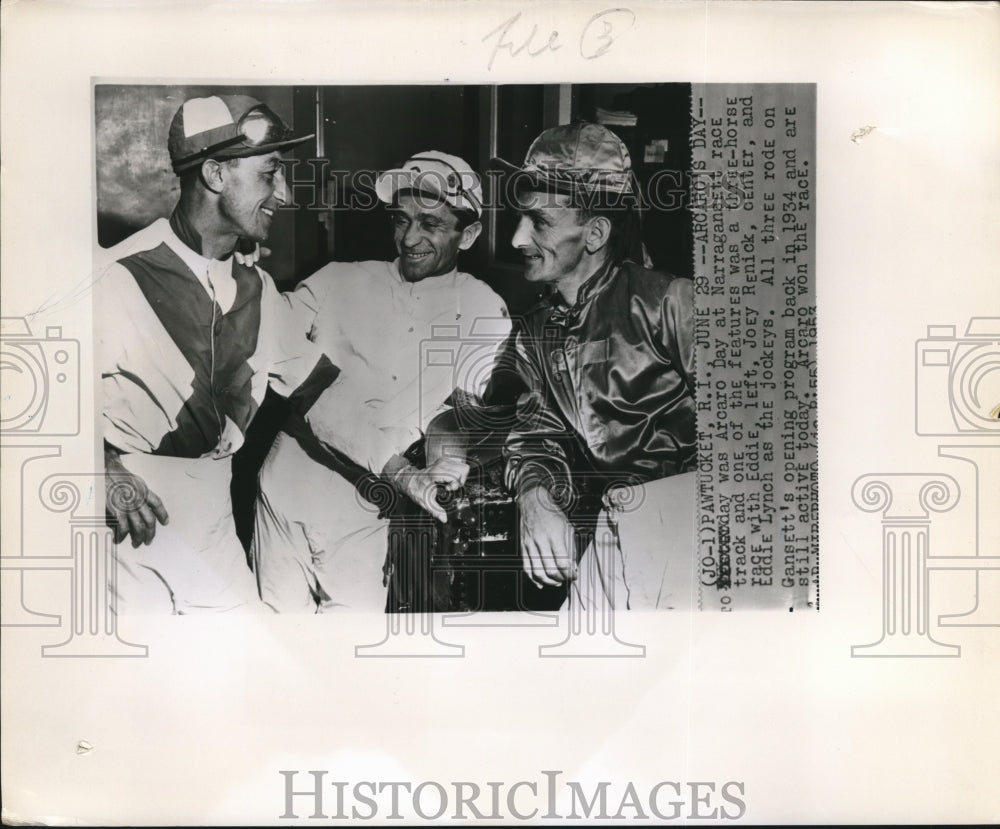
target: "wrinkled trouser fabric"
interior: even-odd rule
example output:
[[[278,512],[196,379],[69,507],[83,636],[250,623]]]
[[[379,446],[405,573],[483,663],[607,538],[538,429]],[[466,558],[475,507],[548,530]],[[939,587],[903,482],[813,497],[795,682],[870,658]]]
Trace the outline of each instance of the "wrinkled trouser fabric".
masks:
[[[151,491],[160,497],[168,514],[167,526],[157,524],[155,538],[151,544],[132,549],[130,536],[117,546],[116,575],[110,587],[113,606],[117,614],[182,614],[236,610],[253,611],[264,610],[258,598],[255,581],[234,525],[230,492],[231,459],[185,459],[134,453],[122,455],[121,460],[126,469],[141,477]]]
[[[362,499],[348,480],[310,458],[293,437],[281,432],[262,466],[252,553],[261,599],[274,610],[285,613],[312,613],[343,609],[384,613],[387,593],[382,583],[388,536],[388,522],[378,518],[378,508]]]
[[[696,508],[696,472],[693,471],[631,487],[623,487],[605,497],[605,505],[598,518],[595,537],[580,560],[578,577],[570,586],[568,602],[584,608],[694,610],[697,606],[697,550],[695,534]]]

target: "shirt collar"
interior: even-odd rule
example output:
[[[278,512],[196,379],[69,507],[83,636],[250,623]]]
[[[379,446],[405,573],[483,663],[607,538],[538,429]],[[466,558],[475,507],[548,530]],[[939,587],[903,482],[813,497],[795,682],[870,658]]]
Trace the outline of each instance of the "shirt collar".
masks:
[[[618,271],[619,264],[609,260],[583,282],[578,290],[575,304],[570,307],[558,290],[553,291],[550,300],[554,310],[553,321],[557,322],[580,313],[606,285],[610,283]]]
[[[410,282],[403,277],[399,266],[400,260],[398,256],[393,262],[388,263],[391,272],[399,284],[410,287],[412,290],[418,286],[435,286],[447,283],[437,281],[446,278],[454,278],[458,275],[457,266],[450,270],[449,272],[432,277],[428,277],[417,282]]]

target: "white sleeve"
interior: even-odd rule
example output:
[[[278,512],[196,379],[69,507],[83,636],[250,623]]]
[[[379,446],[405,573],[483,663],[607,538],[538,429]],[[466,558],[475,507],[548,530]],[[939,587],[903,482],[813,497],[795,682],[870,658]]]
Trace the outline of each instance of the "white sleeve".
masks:
[[[475,352],[474,359],[470,360],[468,370],[460,373],[456,380],[463,390],[481,400],[501,349],[510,334],[512,325],[504,301],[483,282],[470,278],[463,288],[462,307],[463,320],[467,323],[462,329],[467,332],[465,338]]]
[[[278,292],[269,275],[259,270],[262,279],[261,322],[257,353],[262,354],[267,365],[268,384],[282,396],[302,398],[306,410],[339,371],[315,344],[310,341],[303,329],[304,305],[294,305]]]
[[[317,316],[327,299],[334,277],[330,266],[326,266],[302,281],[292,291],[281,293],[282,298],[288,306],[290,324],[304,335],[309,336],[315,327]]]

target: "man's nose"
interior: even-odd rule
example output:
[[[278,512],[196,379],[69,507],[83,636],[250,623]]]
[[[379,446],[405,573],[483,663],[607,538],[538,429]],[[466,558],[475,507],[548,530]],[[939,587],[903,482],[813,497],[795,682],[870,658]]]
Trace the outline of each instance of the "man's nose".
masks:
[[[403,247],[411,248],[418,244],[422,235],[422,231],[419,222],[410,222],[407,227],[402,240]]]
[[[527,247],[530,243],[530,223],[526,215],[519,218],[511,243],[513,247],[518,248]]]
[[[283,205],[287,203],[287,186],[284,169],[283,167],[276,170],[274,189],[274,198]]]

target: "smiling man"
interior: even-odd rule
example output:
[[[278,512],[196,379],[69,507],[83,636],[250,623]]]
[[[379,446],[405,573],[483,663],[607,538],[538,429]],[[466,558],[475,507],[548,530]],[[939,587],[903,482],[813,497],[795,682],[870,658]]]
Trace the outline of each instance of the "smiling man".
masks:
[[[437,484],[455,488],[464,482],[469,467],[459,458],[439,457],[420,470],[401,457],[457,387],[472,395],[482,394],[497,349],[511,330],[504,303],[486,284],[456,269],[459,253],[472,247],[481,232],[482,192],[479,177],[463,159],[434,150],[413,155],[402,167],[384,172],[376,181],[377,196],[386,205],[398,258],[394,262],[374,261],[329,264],[302,282],[288,297],[299,331],[331,355],[343,371],[334,394],[325,395],[310,414],[310,423],[293,414],[277,438],[261,472],[252,552],[262,599],[280,612],[323,612],[338,608],[383,612],[387,600],[382,575],[388,537],[388,522],[354,489],[359,472],[350,460],[392,482],[396,490],[442,521],[446,515],[434,498]],[[446,358],[468,341],[479,343],[475,371],[455,373],[422,363],[422,356],[432,351]]]
[[[493,160],[509,172],[508,193],[520,217],[511,243],[523,254],[527,280],[552,286],[552,296],[528,312],[515,340],[527,389],[518,402],[518,423],[507,439],[507,484],[519,499],[521,552],[526,572],[540,586],[571,582],[569,600],[585,607],[636,608],[690,608],[693,593],[695,468],[697,463],[692,283],[642,266],[636,184],[627,147],[606,127],[582,122],[548,129],[534,140],[522,166]],[[580,472],[578,461],[603,484],[605,500],[594,542],[578,563],[564,496]]]
[[[97,361],[100,368],[108,518],[119,542],[131,536],[132,550],[119,546],[117,576],[110,587],[116,613],[186,613],[262,606],[233,522],[230,498],[231,457],[240,445],[269,383],[305,412],[336,378],[338,370],[306,338],[291,336],[283,318],[289,311],[268,274],[235,258],[234,250],[240,238],[265,242],[276,210],[286,199],[281,152],[312,137],[295,137],[277,115],[259,101],[243,95],[220,95],[186,100],[170,123],[168,147],[173,170],[180,178],[180,199],[174,211],[117,245],[97,274]]]

